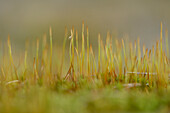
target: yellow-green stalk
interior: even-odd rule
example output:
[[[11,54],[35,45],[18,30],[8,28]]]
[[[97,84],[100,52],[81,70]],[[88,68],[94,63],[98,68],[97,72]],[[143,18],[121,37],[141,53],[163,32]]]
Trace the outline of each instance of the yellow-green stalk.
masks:
[[[100,42],[101,44],[100,33],[98,36],[98,72],[97,77],[100,72],[100,67],[101,69],[100,62],[100,53],[101,49],[100,51],[101,47]]]
[[[148,56],[147,55],[148,49],[146,49],[147,50],[143,50],[145,51],[143,59],[143,73],[147,73],[146,72],[147,66],[147,60]],[[145,45],[144,47],[143,45],[143,49],[145,49]],[[147,75],[145,74],[144,74],[145,76],[144,77]]]
[[[160,44],[161,54],[161,58],[160,56],[161,60],[161,64],[162,62],[163,51],[162,44],[162,23],[161,21],[161,25],[160,38]]]
[[[92,61],[94,65],[94,72],[93,72],[93,69],[92,69],[92,75],[96,75],[97,74],[96,63],[95,61],[94,53],[93,52],[92,46],[90,45],[90,52],[92,56]],[[93,67],[92,68],[93,68]]]
[[[39,78],[36,66],[36,61],[34,57],[33,68],[34,81],[35,80],[37,80]]]
[[[88,72],[88,76],[90,76],[90,65],[89,52],[89,35],[88,26],[87,29],[87,66]]]
[[[52,54],[53,50],[52,37],[52,29],[51,26],[49,30],[50,38],[50,73],[52,76],[52,56],[53,52]]]
[[[67,37],[67,28],[65,26],[65,35],[63,43],[63,52],[62,50],[63,54],[62,52],[62,57],[60,69],[60,76],[62,76],[62,71],[65,57],[65,49]]]
[[[110,73],[111,58],[110,60],[110,35],[108,31],[107,35],[105,48],[107,61],[106,63],[107,67],[106,67]]]
[[[71,35],[70,48],[70,66],[72,69],[70,70],[74,70],[74,26],[71,30]],[[72,80],[75,80],[75,75],[73,71]]]
[[[24,60],[25,72],[27,68],[27,58],[28,46],[28,42],[27,40],[25,47],[25,58]]]
[[[162,40],[162,21],[161,23],[160,36],[160,52],[161,50],[159,59],[160,63],[159,61],[159,66],[162,66],[159,68],[161,73],[160,74],[160,79],[161,77],[160,82],[162,82],[164,81],[162,81],[164,77],[165,79],[165,76],[164,71],[166,71],[161,68],[165,68],[163,66],[163,53]],[[162,84],[163,83],[161,83],[161,84]]]
[[[145,49],[145,45],[143,45],[143,65],[142,72],[145,73],[146,72],[145,68],[146,70],[146,56],[147,54]],[[145,75],[145,74],[144,73],[144,75]]]
[[[122,73],[122,54],[121,47],[118,41],[118,49],[119,47],[118,51],[118,55],[119,67],[119,80],[122,80],[122,76],[123,78]]]
[[[74,71],[74,26],[72,29],[72,37],[71,42],[72,48],[71,46],[72,50],[72,58],[71,61],[72,59],[71,63],[73,67],[72,68]],[[76,77],[75,79],[75,74],[73,70],[73,78],[75,81]]]
[[[152,86],[151,83],[151,78],[149,73],[150,73],[152,69],[151,68],[152,63],[151,60],[151,48],[149,51],[149,56],[147,60],[147,75],[148,73],[147,77],[150,85]]]
[[[82,65],[81,70],[82,68],[81,76],[82,74],[84,78],[84,59],[85,55],[84,42],[84,20],[82,23],[82,50],[81,55],[82,53],[81,57],[82,55]]]
[[[43,51],[42,56],[42,67],[43,65],[46,70],[47,60],[47,41],[46,37],[47,39],[46,34],[44,34],[43,38],[42,51],[43,49],[42,53]]]
[[[168,71],[169,73],[168,69],[169,69],[167,60],[166,59],[167,55],[166,57],[166,53],[165,50],[163,55],[164,59],[164,70],[165,68],[164,74],[165,88],[167,88],[168,84],[169,75]]]
[[[77,77],[80,73],[78,72],[81,72],[81,61],[79,56],[79,52],[78,39],[78,31],[76,29],[76,46],[75,50],[77,54]]]
[[[130,55],[130,71],[134,72],[133,71],[133,48],[132,43],[129,43]]]
[[[81,72],[81,67],[78,66],[81,66],[81,62],[79,56],[79,54],[77,48],[75,48],[75,51],[77,55],[77,74],[76,72],[77,76],[78,77],[80,73],[78,72]]]
[[[6,79],[6,77],[3,67],[1,67],[1,70],[3,78]]]
[[[113,84],[114,82],[114,76],[112,75],[115,75],[115,68],[114,59],[114,55],[112,51],[112,39],[111,37],[110,46],[110,56],[111,62],[110,60],[111,65],[110,69],[111,67],[110,71],[111,69],[112,82]]]
[[[77,51],[79,51],[78,38],[78,31],[76,29],[76,47]]]
[[[157,87],[160,86],[161,77],[160,73],[161,75],[161,66],[159,66],[160,64],[160,54],[159,47],[159,43],[157,40],[156,45],[156,59],[155,66],[157,74],[156,80],[157,86]]]
[[[90,44],[90,54],[89,58],[92,62],[91,63],[91,75],[93,78],[94,74],[94,67],[93,56],[91,50],[92,49]]]
[[[154,46],[152,46],[152,71],[150,72],[154,73],[155,71],[155,66],[153,65],[155,65],[154,61],[155,63],[155,55]],[[154,78],[152,73],[151,76],[151,87],[155,79],[155,75]],[[155,83],[154,82],[154,84],[155,84]]]
[[[169,52],[168,39],[168,30],[166,28],[165,35],[165,40],[166,46],[167,56],[169,59]]]
[[[36,69],[38,72],[39,59],[39,39],[37,37],[37,44],[36,57]]]
[[[17,70],[14,64],[12,54],[11,45],[10,40],[10,36],[8,36],[8,45],[9,51],[10,61],[13,66],[16,78],[17,79],[19,79],[17,74]]]
[[[102,72],[106,71],[105,70],[105,51],[102,39],[101,42],[101,51],[102,49],[101,54],[102,67]]]
[[[125,49],[124,40],[122,38],[122,44],[123,48],[124,58],[126,69],[127,67],[127,59]]]
[[[134,63],[133,68],[134,66],[134,72],[137,72],[138,69],[137,68],[137,56],[134,56]],[[137,73],[136,73],[134,77],[134,80],[136,84],[137,82],[138,77]]]
[[[136,71],[141,72],[142,68],[141,63],[141,54],[140,41],[138,37],[137,41],[138,49],[138,56],[137,54],[138,62],[138,70]],[[141,78],[140,80],[141,76],[140,74],[139,77],[139,81],[141,84]]]
[[[72,64],[72,28],[71,31],[71,38],[69,51],[70,59],[70,64]]]
[[[136,41],[135,39],[134,46],[134,58],[136,55]]]

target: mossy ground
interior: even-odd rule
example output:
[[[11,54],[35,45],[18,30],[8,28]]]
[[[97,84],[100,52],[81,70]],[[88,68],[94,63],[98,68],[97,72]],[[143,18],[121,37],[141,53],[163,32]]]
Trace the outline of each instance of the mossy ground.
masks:
[[[156,45],[153,45],[152,49],[145,48],[144,44],[141,48],[139,38],[134,43],[123,40],[114,39],[109,32],[107,35],[106,42],[104,45],[99,33],[98,40],[98,50],[91,48],[88,26],[85,33],[84,22],[82,25],[82,31],[81,38],[78,38],[78,32],[73,27],[70,34],[65,29],[65,35],[63,43],[63,49],[59,51],[53,43],[52,29],[50,27],[49,36],[44,35],[43,39],[37,39],[36,44],[32,45],[26,43],[25,51],[20,53],[20,58],[17,54],[13,53],[13,49],[10,40],[8,36],[7,47],[5,43],[1,49],[1,54],[0,58],[1,62],[0,69],[1,67],[0,80],[0,113],[17,113],[22,112],[33,113],[63,113],[68,113],[109,112],[168,112],[170,109],[170,99],[168,95],[170,94],[169,85],[170,62],[169,58],[168,39],[168,34],[166,30],[165,39],[162,34],[162,23],[161,25],[160,40],[156,42]],[[98,51],[97,57],[94,51]],[[67,44],[69,41],[69,49]]]

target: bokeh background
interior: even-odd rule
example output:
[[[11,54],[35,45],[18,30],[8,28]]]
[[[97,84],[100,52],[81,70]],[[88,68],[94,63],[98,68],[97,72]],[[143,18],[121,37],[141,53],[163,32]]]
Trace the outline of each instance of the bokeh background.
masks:
[[[7,40],[8,34],[10,34],[12,42],[15,46],[19,47],[25,44],[25,39],[33,39],[40,38],[45,34],[43,33],[48,33],[49,26],[52,26],[53,30],[53,34],[55,42],[60,46],[64,36],[64,30],[66,25],[69,29],[73,26],[81,32],[81,24],[84,19],[85,25],[88,25],[90,33],[90,40],[92,43],[96,43],[98,33],[101,33],[102,38],[105,38],[108,30],[114,36],[119,38],[124,36],[125,34],[129,34],[129,39],[133,41],[137,39],[137,37],[141,37],[141,43],[145,45],[150,48],[159,38],[160,34],[160,23],[162,20],[164,31],[166,29],[170,30],[170,0],[26,0],[0,0],[0,39],[3,42]]]

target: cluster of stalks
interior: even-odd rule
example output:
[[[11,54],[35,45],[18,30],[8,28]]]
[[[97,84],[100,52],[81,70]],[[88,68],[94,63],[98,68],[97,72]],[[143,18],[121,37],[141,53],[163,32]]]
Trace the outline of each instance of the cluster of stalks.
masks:
[[[65,29],[65,35],[63,45],[62,56],[60,66],[54,66],[57,65],[53,61],[55,57],[55,51],[53,51],[53,42],[52,31],[51,26],[49,32],[50,36],[49,37],[50,44],[47,43],[48,41],[46,36],[43,37],[42,44],[42,50],[41,55],[39,50],[40,46],[40,42],[37,38],[36,49],[36,56],[32,60],[28,58],[28,47],[30,47],[27,43],[26,46],[24,57],[19,59],[22,62],[23,59],[23,67],[21,63],[19,70],[14,63],[15,59],[13,61],[13,55],[11,47],[10,38],[8,38],[8,43],[9,54],[5,56],[6,55],[0,55],[4,57],[0,60],[4,62],[2,63],[1,66],[0,80],[3,85],[3,83],[7,84],[15,82],[21,83],[28,82],[33,84],[37,83],[46,84],[54,84],[59,81],[65,81],[75,83],[77,86],[81,80],[85,80],[89,83],[95,83],[96,80],[100,81],[104,85],[114,85],[118,83],[124,84],[131,83],[139,83],[144,85],[148,84],[150,88],[151,87],[163,88],[167,88],[170,70],[169,58],[168,39],[168,33],[166,30],[165,37],[165,48],[164,45],[162,31],[162,22],[161,25],[160,40],[156,42],[156,46],[153,45],[152,49],[145,48],[145,46],[141,47],[139,38],[133,43],[122,40],[114,39],[113,41],[111,34],[107,33],[106,43],[104,44],[99,33],[98,38],[98,56],[95,56],[93,49],[89,42],[89,34],[88,27],[85,28],[83,22],[82,27],[82,31],[81,38],[78,37],[78,31],[73,28],[71,29],[71,33],[69,38],[67,29]],[[70,62],[66,62],[66,65],[69,65],[68,72],[64,72],[63,70],[66,66],[65,65],[65,59],[66,53],[65,53],[67,41],[70,43],[69,52]],[[79,45],[79,40],[82,42]]]

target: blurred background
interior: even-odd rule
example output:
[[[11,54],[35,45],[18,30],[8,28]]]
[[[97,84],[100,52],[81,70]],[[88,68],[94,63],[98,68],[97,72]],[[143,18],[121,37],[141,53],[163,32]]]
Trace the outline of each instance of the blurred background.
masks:
[[[102,38],[105,38],[108,30],[115,37],[120,38],[127,34],[129,35],[129,39],[133,41],[137,39],[137,37],[141,37],[141,44],[145,44],[149,48],[159,39],[160,33],[160,23],[162,20],[164,31],[166,29],[170,30],[170,0],[27,0],[29,1],[21,0],[0,0],[0,39],[3,42],[7,40],[8,34],[10,34],[13,45],[17,47],[20,47],[24,45],[26,39],[32,39],[41,38],[46,32],[48,36],[49,25],[53,27],[53,35],[55,42],[58,46],[62,45],[61,41],[63,40],[65,27],[66,25],[70,29],[73,25],[79,32],[79,37],[81,32],[81,26],[83,19],[86,27],[88,24],[90,35],[90,40],[92,43],[96,43],[98,33],[101,33]]]

